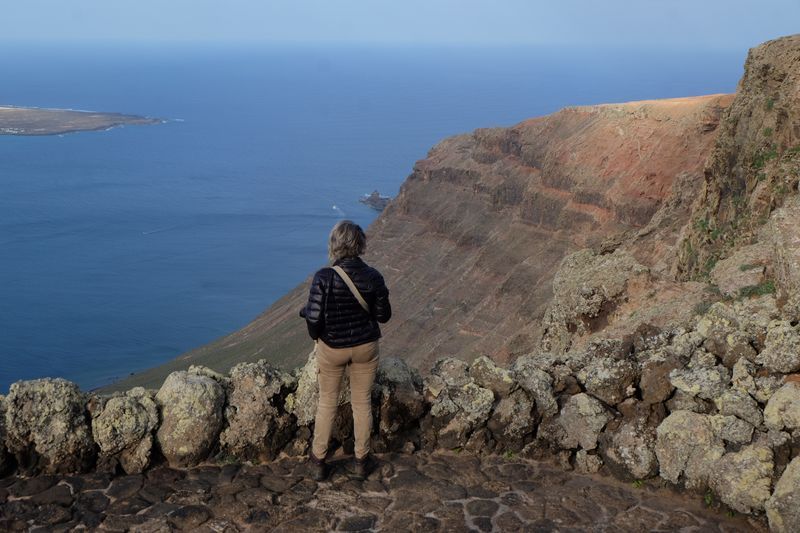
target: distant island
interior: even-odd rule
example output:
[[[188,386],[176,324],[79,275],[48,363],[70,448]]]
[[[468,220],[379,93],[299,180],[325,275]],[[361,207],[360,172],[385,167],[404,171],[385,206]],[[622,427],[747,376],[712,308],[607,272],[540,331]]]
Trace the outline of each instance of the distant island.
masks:
[[[372,194],[362,196],[359,201],[379,211],[382,211],[390,201],[390,197],[380,195],[378,191],[376,190],[371,193]]]
[[[0,135],[36,136],[45,135],[54,135],[74,132],[104,130],[114,127],[125,125],[142,125],[163,123],[161,119],[116,113],[108,113],[70,110],[0,106]]]

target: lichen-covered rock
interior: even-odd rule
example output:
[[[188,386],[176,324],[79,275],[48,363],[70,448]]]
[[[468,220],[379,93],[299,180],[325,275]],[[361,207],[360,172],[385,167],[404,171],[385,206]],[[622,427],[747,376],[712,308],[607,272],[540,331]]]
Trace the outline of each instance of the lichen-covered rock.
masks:
[[[671,398],[666,403],[666,407],[670,412],[681,411],[691,411],[697,413],[704,414],[712,412],[714,408],[713,404],[710,401],[701,399],[695,396],[693,396],[680,390],[676,390]]]
[[[800,331],[787,320],[772,321],[768,328],[764,348],[758,355],[756,362],[776,372],[785,373],[791,373],[800,370]]]
[[[171,466],[185,467],[198,463],[207,457],[218,437],[223,421],[224,389],[217,381],[207,376],[183,371],[177,371],[169,374],[156,395],[156,400],[160,407],[162,415],[162,421],[157,433],[157,441],[163,454]]]
[[[443,389],[433,401],[429,412],[423,421],[424,439],[428,445],[437,445],[443,448],[453,448],[464,446],[471,433],[481,426],[485,424],[491,412],[494,401],[494,393],[490,390],[479,386],[470,380],[466,384],[459,386],[449,386]]]
[[[701,317],[696,326],[698,333],[704,337],[704,346],[713,353],[721,358],[725,366],[731,367],[741,358],[753,359],[757,354],[750,344],[748,336],[740,329],[739,319],[733,307],[723,302],[717,302]]]
[[[624,359],[618,360],[607,358],[601,358],[589,362],[577,375],[578,379],[585,387],[588,393],[610,405],[614,405],[631,396],[636,392],[637,368],[632,362]]]
[[[767,501],[765,506],[771,531],[778,533],[794,533],[800,530],[800,455],[791,461],[776,484],[773,493]]]
[[[654,404],[666,401],[670,396],[674,388],[669,379],[669,373],[673,370],[682,367],[680,360],[674,356],[666,356],[659,354],[654,354],[641,363],[641,372],[639,386],[641,392],[642,400],[649,404]]]
[[[539,367],[536,360],[533,357],[525,355],[518,358],[512,367],[512,371],[514,378],[519,384],[520,387],[525,391],[534,399],[537,412],[542,417],[549,417],[558,413],[558,406],[553,391],[553,378],[546,372]]]
[[[774,451],[777,449],[787,446],[791,441],[791,435],[786,432],[771,429],[765,432],[763,431],[757,431],[754,435],[753,444],[770,448]]]
[[[763,510],[765,503],[770,496],[771,480],[774,467],[772,450],[766,447],[754,446],[748,446],[737,452],[728,453],[716,462],[709,476],[709,486],[721,500],[732,508],[742,513],[750,513],[755,510]]]
[[[713,400],[721,395],[727,387],[730,381],[730,371],[723,366],[719,365],[711,367],[695,365],[684,368],[676,369],[670,372],[669,377],[671,384],[676,388],[690,395],[705,399]]]
[[[436,376],[442,379],[447,386],[460,386],[464,385],[470,381],[469,370],[468,364],[462,360],[448,357],[437,360],[429,373],[433,376]]]
[[[771,294],[761,295],[762,296],[741,299],[734,302],[733,306],[739,321],[740,327],[740,331],[744,332],[757,353],[763,349],[768,327],[771,322],[781,317],[782,313],[778,308],[775,295]]]
[[[612,471],[625,478],[644,479],[655,476],[658,472],[658,461],[655,453],[656,435],[655,428],[648,426],[643,418],[637,418],[624,423],[615,431],[604,435],[604,445],[601,449],[606,463]]]
[[[208,367],[201,365],[190,365],[186,371],[190,374],[204,376],[211,378],[218,383],[227,391],[230,385],[230,377],[220,373]]]
[[[730,389],[722,394],[720,397],[715,399],[715,404],[721,415],[730,415],[735,416],[749,423],[753,426],[757,427],[761,425],[763,418],[763,414],[756,401],[747,393],[739,389]]]
[[[469,375],[475,382],[478,385],[493,391],[498,397],[503,398],[507,397],[513,390],[517,388],[517,384],[514,380],[510,371],[495,364],[492,360],[485,356],[480,356],[472,362],[469,368]]]
[[[710,422],[714,432],[718,437],[727,442],[737,444],[745,444],[751,441],[754,429],[753,425],[734,416],[714,415],[709,417]]]
[[[658,459],[661,477],[676,484],[683,478],[686,482],[689,488],[701,488],[705,486],[716,461],[724,455],[725,449],[722,441],[715,433],[708,416],[688,411],[674,411],[657,427],[656,455]]]
[[[415,432],[418,427],[418,421],[424,415],[426,407],[422,391],[423,385],[419,373],[400,358],[392,357],[381,357],[377,371],[372,395],[373,403],[377,403],[378,409],[377,428],[382,447],[389,449],[397,449],[403,446],[411,434]]]
[[[135,387],[121,395],[112,397],[106,400],[101,407],[92,413],[92,431],[94,439],[100,450],[98,464],[103,463],[106,469],[113,470],[118,462],[127,474],[140,473],[148,466],[154,441],[153,433],[159,422],[158,408],[150,393],[141,387]]]
[[[756,376],[755,379],[756,389],[753,395],[755,399],[762,403],[767,403],[772,396],[784,385],[783,376],[779,375],[768,375],[764,376]]]
[[[764,410],[764,422],[768,429],[781,430],[785,428],[790,431],[800,428],[800,383],[796,382],[787,382],[771,396]]]
[[[576,448],[580,447],[586,450],[596,449],[598,436],[612,416],[600,401],[584,393],[579,393],[569,398],[562,409],[557,421],[563,430],[563,436],[560,444],[565,448]]]
[[[496,445],[495,441],[491,437],[491,432],[484,426],[478,428],[470,434],[463,446],[463,450],[476,455],[486,455],[490,453],[495,449]]]
[[[704,337],[698,332],[694,330],[686,331],[682,328],[678,328],[675,332],[674,336],[670,339],[669,345],[666,349],[667,354],[674,356],[683,361],[688,360],[692,355],[704,342]]]
[[[553,391],[558,394],[574,395],[582,391],[577,379],[573,374],[573,370],[569,366],[562,364],[557,364],[549,371],[553,378]]]
[[[85,406],[87,399],[76,384],[61,378],[44,378],[13,383],[6,398],[6,444],[10,452],[14,454],[22,470],[28,472],[60,473],[81,472],[88,470],[94,463],[96,452]]]
[[[6,438],[5,419],[6,406],[5,405],[5,396],[0,395],[0,477],[9,469],[10,463],[10,458],[6,448],[5,442]]]
[[[745,359],[741,359],[733,365],[731,381],[733,389],[739,390],[745,393],[752,395],[756,394],[756,386],[755,377],[757,370],[755,364]]]
[[[733,388],[750,394],[757,402],[766,403],[772,396],[783,384],[783,380],[781,376],[775,375],[760,375],[756,365],[751,362],[741,358],[733,367],[731,383]]]
[[[294,434],[295,425],[293,417],[284,411],[283,397],[296,386],[292,376],[274,367],[262,358],[256,363],[239,363],[230,370],[228,398],[225,414],[227,425],[219,438],[221,452],[245,460],[265,461],[273,459]]]
[[[710,369],[717,365],[718,360],[717,355],[702,348],[694,351],[691,356],[687,366],[690,368],[705,368]]]
[[[582,336],[596,330],[595,324],[602,323],[602,317],[624,297],[629,280],[648,277],[649,271],[627,252],[618,247],[611,254],[599,254],[590,249],[583,249],[566,256],[562,261],[553,279],[553,298],[545,313],[543,320],[544,333],[541,344],[545,349],[558,352],[565,351],[570,345],[573,335]]]
[[[575,459],[575,470],[581,473],[590,474],[598,472],[603,465],[603,461],[598,455],[590,454],[585,450],[581,449],[576,452]]]
[[[531,433],[535,426],[533,414],[534,404],[524,390],[518,389],[499,401],[486,425],[492,433],[496,441],[505,449],[519,449],[522,445],[523,437]]]

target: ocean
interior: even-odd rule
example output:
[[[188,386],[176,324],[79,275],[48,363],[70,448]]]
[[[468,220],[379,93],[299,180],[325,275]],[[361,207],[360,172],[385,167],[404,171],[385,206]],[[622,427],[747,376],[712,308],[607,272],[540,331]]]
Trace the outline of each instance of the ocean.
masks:
[[[87,390],[158,364],[240,328],[326,262],[326,238],[333,223],[345,217],[367,227],[378,214],[357,200],[374,189],[393,197],[417,160],[441,138],[481,127],[505,126],[570,105],[734,92],[747,50],[566,49],[562,47],[437,47],[162,44],[4,45],[0,61],[0,104],[130,113],[166,119],[164,124],[42,137],[0,136],[0,395],[15,381],[48,376],[69,378]]]

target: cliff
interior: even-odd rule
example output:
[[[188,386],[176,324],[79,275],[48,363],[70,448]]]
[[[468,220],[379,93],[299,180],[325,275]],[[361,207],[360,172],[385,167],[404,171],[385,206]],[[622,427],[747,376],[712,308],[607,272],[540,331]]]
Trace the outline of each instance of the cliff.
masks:
[[[370,260],[386,274],[397,312],[388,328],[373,394],[373,450],[418,455],[443,450],[555,460],[564,468],[693,490],[778,532],[800,531],[800,244],[798,174],[800,35],[768,42],[750,52],[737,96],[724,95],[567,109],[505,129],[480,130],[443,141],[415,166],[398,196],[369,230]],[[17,382],[0,402],[0,471],[59,473],[101,469],[141,472],[159,460],[177,468],[198,463],[211,456],[267,462],[307,452],[317,400],[316,363],[297,312],[305,297],[304,283],[242,330],[138,377],[155,385],[107,395],[82,394],[73,383],[50,379]],[[336,446],[347,452],[352,445],[347,393],[342,393],[335,431]],[[199,365],[171,372],[201,359],[232,368],[228,376]],[[524,473],[522,496],[538,489],[534,476]],[[232,363],[264,357],[294,369],[290,374],[266,361]]]
[[[369,228],[367,261],[384,272],[394,310],[393,319],[384,327],[383,354],[398,356],[425,371],[436,357],[450,355],[469,361],[482,354],[504,362],[537,346],[542,331],[541,320],[552,295],[552,280],[565,254],[588,246],[599,248],[606,239],[649,228],[638,239],[633,255],[659,272],[667,272],[679,231],[688,214],[689,204],[701,187],[703,164],[713,145],[721,114],[734,98],[730,94],[699,97],[568,108],[549,116],[528,120],[510,128],[483,129],[444,140],[416,165],[395,199]],[[300,365],[312,345],[297,313],[307,295],[308,279],[243,329],[153,369],[140,373],[102,390],[120,390],[134,385],[157,386],[169,372],[197,362],[223,372],[238,362],[265,358],[288,369]]]
[[[771,41],[750,50],[745,65],[745,72],[739,83],[735,99],[722,122],[717,140],[705,168],[703,185],[692,210],[691,220],[681,241],[680,260],[676,266],[677,274],[683,279],[698,278],[708,274],[720,259],[727,258],[739,248],[766,239],[758,235],[773,212],[796,195],[800,171],[800,34]]]

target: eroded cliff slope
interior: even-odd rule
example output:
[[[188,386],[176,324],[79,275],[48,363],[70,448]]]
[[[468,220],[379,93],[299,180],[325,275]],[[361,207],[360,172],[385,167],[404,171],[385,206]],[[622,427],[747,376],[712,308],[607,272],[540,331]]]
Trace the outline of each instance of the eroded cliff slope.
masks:
[[[567,108],[548,116],[528,120],[509,128],[482,129],[445,139],[415,166],[398,195],[368,230],[369,250],[365,258],[385,274],[395,312],[392,320],[384,327],[383,353],[400,356],[425,371],[436,357],[451,355],[468,360],[484,354],[503,362],[538,345],[542,333],[541,319],[553,294],[553,276],[567,253],[586,247],[613,249],[622,239],[637,239],[632,254],[655,273],[668,272],[679,232],[688,215],[689,205],[700,189],[704,163],[714,142],[720,117],[733,98],[732,94],[697,97]],[[302,284],[241,330],[154,369],[124,380],[111,388],[123,389],[138,383],[156,387],[169,372],[197,362],[224,371],[239,361],[254,361],[264,357],[289,369],[302,363],[312,346],[297,312],[306,297],[307,283]]]

